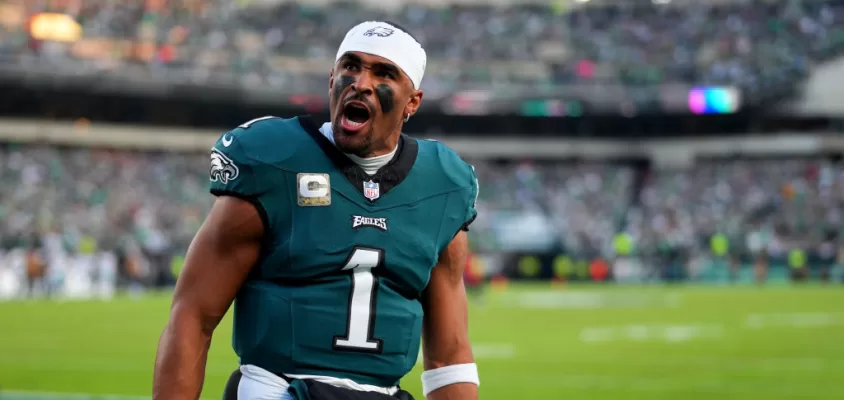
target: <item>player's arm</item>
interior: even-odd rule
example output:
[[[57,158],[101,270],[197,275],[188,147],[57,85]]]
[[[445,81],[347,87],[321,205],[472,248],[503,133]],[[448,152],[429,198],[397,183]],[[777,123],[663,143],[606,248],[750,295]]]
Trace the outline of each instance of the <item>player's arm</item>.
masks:
[[[223,317],[259,256],[261,240],[263,233],[263,223],[255,206],[249,202],[236,197],[222,196],[217,198],[207,218],[192,241],[187,253],[184,267],[176,284],[169,320],[159,342],[154,371],[153,398],[164,400],[193,400],[199,398],[204,380],[206,361],[213,331]]]
[[[432,272],[430,280],[423,297],[424,317],[423,324],[423,358],[425,371],[422,377],[425,396],[430,400],[472,400],[478,398],[478,376],[468,336],[468,315],[466,294],[463,282],[463,272],[468,252],[467,233],[461,230],[453,239],[441,256]]]

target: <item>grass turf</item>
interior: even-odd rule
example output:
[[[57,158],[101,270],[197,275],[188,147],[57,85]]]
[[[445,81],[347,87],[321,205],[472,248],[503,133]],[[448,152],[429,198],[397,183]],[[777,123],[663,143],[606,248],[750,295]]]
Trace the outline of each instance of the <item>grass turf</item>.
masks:
[[[702,399],[840,399],[844,390],[844,286],[759,287],[639,286],[571,286],[562,288],[511,284],[506,290],[490,291],[471,310],[471,336],[481,375],[481,399]],[[0,400],[68,398],[63,393],[100,395],[109,394],[149,397],[157,340],[168,315],[169,295],[156,293],[139,299],[119,298],[109,301],[29,301],[0,303]],[[230,314],[216,332],[209,358],[203,399],[219,399],[227,376],[237,364],[230,347]],[[403,386],[421,399],[418,366],[403,382]]]

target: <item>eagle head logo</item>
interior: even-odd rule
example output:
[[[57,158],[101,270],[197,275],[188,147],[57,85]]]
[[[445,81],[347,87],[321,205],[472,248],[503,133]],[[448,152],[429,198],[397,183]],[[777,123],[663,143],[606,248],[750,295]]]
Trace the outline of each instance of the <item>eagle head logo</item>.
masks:
[[[214,182],[218,181],[225,185],[239,176],[239,169],[233,162],[233,161],[221,152],[216,149],[212,149],[211,154],[210,180]]]
[[[392,35],[395,31],[390,28],[382,26],[378,26],[368,30],[364,32],[363,36],[368,37],[376,36],[381,37],[387,37]]]

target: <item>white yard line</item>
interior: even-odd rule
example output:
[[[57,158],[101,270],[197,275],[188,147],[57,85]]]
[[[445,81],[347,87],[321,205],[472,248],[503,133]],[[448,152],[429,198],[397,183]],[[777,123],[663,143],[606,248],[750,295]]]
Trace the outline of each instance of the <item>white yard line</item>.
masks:
[[[679,343],[697,340],[721,338],[723,336],[724,326],[715,324],[690,323],[692,324],[631,324],[620,326],[586,327],[580,331],[580,341],[587,343],[593,343],[627,341],[637,342],[652,341],[657,341],[671,343]]]
[[[622,308],[679,308],[682,304],[682,295],[675,293],[651,294],[619,293],[612,293],[585,291],[530,291],[506,295],[507,300],[500,305],[507,308],[546,309],[599,309]]]
[[[792,312],[790,313],[760,313],[747,315],[744,322],[744,327],[750,329],[762,329],[770,327],[780,327],[811,328],[844,325],[844,313],[824,312]]]

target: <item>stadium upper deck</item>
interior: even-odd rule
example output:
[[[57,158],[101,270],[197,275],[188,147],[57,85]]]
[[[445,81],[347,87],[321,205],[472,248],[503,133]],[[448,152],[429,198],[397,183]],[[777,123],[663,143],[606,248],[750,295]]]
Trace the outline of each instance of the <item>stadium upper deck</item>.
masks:
[[[137,2],[56,0],[39,2],[10,2],[0,5],[0,54],[7,66],[65,68],[80,74],[92,71],[130,73],[151,78],[205,81],[209,76],[228,77],[241,83],[298,90],[321,87],[335,47],[350,24],[363,19],[392,19],[407,27],[427,46],[431,62],[424,86],[429,91],[516,83],[547,86],[563,84],[609,82],[637,85],[678,82],[733,85],[758,89],[773,81],[804,75],[813,60],[835,53],[844,40],[844,3],[836,0],[719,2],[669,2],[679,8],[650,2],[567,1],[539,4],[520,1],[509,2],[441,1],[404,1],[374,9],[365,5],[330,1],[155,1]]]

